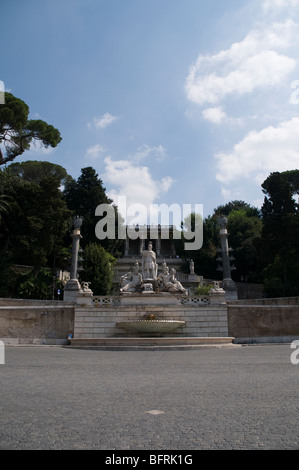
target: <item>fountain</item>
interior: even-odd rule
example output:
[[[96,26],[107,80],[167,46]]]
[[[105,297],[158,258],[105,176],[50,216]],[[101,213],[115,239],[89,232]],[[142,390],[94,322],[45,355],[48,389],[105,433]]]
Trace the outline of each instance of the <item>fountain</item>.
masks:
[[[147,336],[160,336],[174,332],[176,329],[185,325],[185,321],[168,320],[164,320],[158,319],[155,314],[151,314],[144,317],[144,319],[136,320],[129,320],[116,323],[116,326],[122,328],[131,332],[135,332]]]
[[[188,292],[176,278],[174,269],[169,270],[164,260],[162,264],[162,273],[158,274],[158,268],[156,260],[156,255],[152,248],[152,244],[150,241],[148,245],[148,250],[144,250],[142,254],[142,275],[139,271],[139,263],[136,261],[131,272],[128,273],[121,277],[120,294],[127,296],[134,294],[140,295],[140,302],[142,305],[142,296],[153,294],[177,294],[188,295]],[[137,333],[147,336],[160,336],[172,333],[177,329],[185,325],[185,321],[160,319],[154,314],[149,314],[140,319],[129,320],[117,322],[116,326],[124,329],[128,331]]]
[[[178,280],[174,268],[169,268],[164,260],[158,268],[156,255],[150,242],[147,250],[142,251],[142,261],[139,266],[137,259],[131,270],[121,277],[118,294],[110,296],[94,296],[87,282],[83,284],[76,296],[74,326],[74,335],[69,341],[71,347],[96,348],[102,349],[179,348],[195,348],[205,346],[231,346],[234,339],[228,336],[227,306],[225,300],[225,291],[216,283],[207,296],[198,296],[190,294]],[[198,277],[194,273],[194,265],[191,259],[190,266],[190,275],[193,282],[198,281]]]

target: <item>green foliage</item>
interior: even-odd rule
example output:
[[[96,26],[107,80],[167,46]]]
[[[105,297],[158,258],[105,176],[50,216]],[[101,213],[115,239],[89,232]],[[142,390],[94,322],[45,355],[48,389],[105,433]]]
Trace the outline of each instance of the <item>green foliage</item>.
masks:
[[[84,250],[84,261],[83,265],[84,269],[80,277],[81,281],[91,282],[90,288],[95,295],[105,295],[110,293],[112,287],[113,275],[112,266],[114,262],[114,257],[110,254],[100,245],[96,243],[89,243]]]
[[[203,220],[203,245],[201,249],[197,251],[184,252],[183,249],[179,253],[181,256],[193,259],[195,267],[195,272],[203,276],[207,279],[221,279],[221,273],[217,271],[217,256],[220,244],[218,217],[221,215],[227,216],[228,221],[229,245],[234,251],[236,271],[231,272],[234,279],[239,280],[241,276],[246,277],[247,281],[255,282],[259,280],[260,239],[262,228],[262,222],[259,210],[242,201],[232,201],[215,209],[214,214],[208,217]],[[191,228],[194,216],[191,219]]]
[[[81,174],[76,182],[73,178],[65,183],[64,195],[68,208],[72,210],[74,215],[82,215],[83,221],[81,232],[83,238],[81,244],[83,248],[90,243],[98,243],[95,233],[95,227],[100,218],[95,216],[95,211],[98,205],[103,204],[112,204],[112,200],[107,197],[105,188],[102,181],[96,172],[92,167],[81,168]],[[101,240],[101,244],[106,250],[110,252],[116,257],[122,254],[124,247],[124,240],[117,240],[118,226],[117,222],[118,218],[117,208],[115,208],[116,240]]]
[[[25,102],[9,93],[5,93],[5,103],[0,105],[0,144],[2,144],[2,150],[0,147],[0,165],[10,162],[30,148],[32,141],[40,141],[43,146],[47,148],[48,146],[55,147],[60,143],[62,139],[59,131],[51,125],[41,120],[28,120],[29,108]]]
[[[8,264],[6,260],[1,260],[0,265],[0,296],[5,297],[46,300],[50,300],[54,297],[57,298],[57,290],[58,288],[62,289],[62,284],[60,280],[55,278],[51,270],[47,268],[32,269]]]
[[[8,211],[9,207],[9,197],[5,194],[0,194],[0,225],[1,227],[2,218],[3,220],[2,214]]]
[[[57,289],[57,287],[62,287],[59,280],[55,279],[52,274],[50,270],[45,268],[40,268],[37,272],[33,269],[30,273],[20,275],[18,279],[18,290],[17,295],[19,298],[36,299],[43,299],[48,300],[52,299],[54,293]]]
[[[17,162],[11,164],[5,169],[4,174],[7,174],[11,177],[18,177],[25,181],[39,184],[41,181],[51,177],[57,180],[58,186],[64,186],[68,181],[72,180],[71,176],[67,172],[62,166],[45,161],[26,161],[21,163]]]
[[[284,269],[284,264],[279,255],[276,255],[272,263],[267,266],[263,271],[264,281],[264,290],[267,297],[280,297],[299,296],[299,280],[298,263],[295,262],[288,266],[288,278],[287,282],[285,282],[283,273]]]
[[[210,291],[213,286],[214,285],[201,285],[199,284],[196,289],[195,288],[194,294],[198,296],[202,296],[209,295]]]
[[[264,203],[262,208],[263,220],[262,243],[261,243],[265,268],[263,272],[266,295],[286,296],[284,295],[297,295],[299,278],[298,274],[299,270],[299,225],[298,206],[295,201],[293,196],[298,192],[299,170],[280,173],[279,172],[271,173],[262,185],[263,191],[265,195]]]
[[[247,215],[247,216],[258,217],[260,216],[259,210],[255,207],[251,206],[247,203],[243,201],[237,200],[226,203],[228,204],[218,206],[214,211],[214,214],[217,216],[224,215],[222,216],[227,216],[231,214],[231,212],[236,211],[241,211]]]
[[[65,242],[65,236],[70,226],[71,214],[67,207],[60,189],[62,173],[61,167],[57,168],[57,174],[54,173],[55,165],[42,162],[25,162],[25,164],[13,164],[0,171],[0,188],[10,201],[8,210],[2,214],[3,222],[1,226],[1,237],[5,251],[10,257],[11,263],[29,265],[37,268],[48,265],[54,267]],[[32,170],[30,178],[28,176],[29,166]],[[33,179],[34,168],[37,176]],[[51,168],[48,175],[46,170]],[[64,173],[63,178],[67,177]]]
[[[242,276],[249,282],[258,282],[262,280],[259,275],[260,269],[260,243],[263,223],[257,212],[258,211],[251,210],[255,208],[245,207],[244,208],[233,210],[228,214],[228,219],[229,244],[233,249],[233,255],[235,259],[234,264],[237,270],[233,273],[235,280],[240,280]]]
[[[101,204],[113,204],[106,194],[103,183],[92,167],[82,168],[80,177],[76,180],[69,176],[63,167],[46,162],[30,161],[22,163],[14,163],[0,169],[0,296],[34,298],[53,298],[53,268],[67,269],[71,239],[72,217],[80,214],[83,218],[81,246],[84,250],[84,269],[80,276],[80,281],[90,281],[95,296],[111,293],[113,274],[112,267],[115,257],[122,256],[124,241],[117,239],[118,212],[115,207],[116,240],[98,240],[95,235],[95,227],[100,218],[95,216],[95,208]],[[203,220],[203,245],[200,250],[184,251],[184,243],[188,230],[188,220],[192,233],[194,229],[194,214],[190,215],[182,226],[183,238],[173,240],[178,254],[185,262],[185,270],[189,273],[189,260],[193,259],[196,273],[207,279],[222,279],[222,274],[217,269],[217,256],[220,245],[218,217],[225,214],[228,221],[229,244],[235,258],[236,271],[231,272],[235,282],[245,278],[247,282],[264,282],[266,296],[284,296],[299,295],[299,229],[298,206],[294,197],[299,191],[299,169],[280,173],[271,173],[261,186],[266,197],[261,211],[242,201],[232,201],[215,209],[214,213]],[[23,129],[28,114],[26,105],[14,100],[6,110],[0,107],[9,122]],[[206,295],[211,286],[198,286],[197,295]],[[44,125],[36,124],[40,133],[46,132]],[[30,266],[21,272],[17,265]]]
[[[218,274],[216,270],[217,266],[216,257],[219,244],[219,229],[216,218],[209,216],[203,220],[203,247],[199,250],[184,251],[184,240],[178,240],[176,244],[177,254],[186,261],[185,266],[185,271],[189,273],[189,260],[193,258],[194,264],[195,272],[209,279],[215,279]],[[191,214],[191,229],[194,230],[194,214]]]

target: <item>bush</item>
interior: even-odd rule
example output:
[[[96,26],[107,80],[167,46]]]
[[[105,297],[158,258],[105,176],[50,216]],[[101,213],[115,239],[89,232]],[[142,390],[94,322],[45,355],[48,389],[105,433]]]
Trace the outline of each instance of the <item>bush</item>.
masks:
[[[91,283],[90,287],[95,295],[106,295],[111,292],[113,277],[113,272],[112,267],[115,259],[100,245],[96,243],[90,243],[85,248],[83,257],[84,257],[83,270],[80,276],[80,281],[85,281]]]

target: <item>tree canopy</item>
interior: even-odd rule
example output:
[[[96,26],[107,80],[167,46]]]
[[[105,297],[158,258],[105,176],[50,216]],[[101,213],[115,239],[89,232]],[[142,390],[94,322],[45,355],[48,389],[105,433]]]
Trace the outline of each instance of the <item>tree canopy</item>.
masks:
[[[63,186],[69,181],[73,179],[62,166],[45,161],[26,161],[21,163],[17,162],[11,164],[5,169],[4,174],[13,177],[18,177],[24,181],[37,183],[38,184],[44,179],[52,177],[56,179],[59,185]]]
[[[94,168],[91,167],[81,168],[81,174],[77,180],[71,179],[65,182],[64,195],[68,208],[73,211],[73,215],[82,215],[83,221],[81,231],[83,239],[81,243],[83,248],[90,243],[97,243],[100,241],[96,238],[95,227],[99,219],[95,215],[95,211],[98,205],[103,204],[107,204],[112,205],[112,200],[106,194],[106,189]],[[117,235],[115,240],[101,240],[101,245],[114,256],[119,256],[122,252],[124,244],[123,240],[118,240]],[[115,213],[116,235],[118,224],[117,225],[118,214],[117,207],[114,207]]]
[[[31,265],[38,267],[49,265],[53,266],[64,245],[64,238],[71,221],[71,212],[67,207],[60,188],[62,180],[66,179],[68,173],[60,167],[48,162],[26,162],[24,163],[14,163],[0,171],[0,188],[9,200],[8,208],[2,214],[3,222],[1,226],[0,238],[3,246],[12,263]]]
[[[114,260],[113,256],[106,251],[99,243],[89,243],[84,250],[84,269],[81,275],[82,281],[89,281],[91,284],[91,290],[98,295],[104,295],[111,292],[112,287],[113,273],[112,267]]]
[[[285,295],[299,295],[299,224],[298,205],[295,200],[294,196],[298,193],[299,184],[299,170],[294,170],[280,173],[278,172],[271,173],[263,183],[262,186],[265,196],[262,208],[263,221],[262,242],[262,255],[264,266],[264,275],[265,287],[267,294],[272,296]]]
[[[116,240],[96,239],[95,228],[100,218],[94,214],[99,204],[113,205],[95,169],[91,167],[82,168],[77,180],[71,177],[63,167],[48,162],[28,161],[23,163],[12,163],[0,169],[0,295],[42,298],[51,298],[53,290],[53,268],[67,269],[70,257],[72,220],[75,215],[83,216],[81,245],[83,249],[83,270],[80,274],[80,280],[92,281],[92,290],[97,294],[106,294],[111,290],[112,266],[115,258],[123,254],[124,241],[117,238],[118,212],[115,206]],[[264,203],[260,210],[243,201],[231,201],[215,208],[214,213],[203,220],[203,247],[198,250],[185,251],[183,242],[186,235],[186,227],[183,231],[183,239],[175,240],[177,253],[186,260],[186,268],[189,273],[189,260],[193,259],[196,273],[209,280],[223,278],[217,270],[217,258],[220,242],[218,217],[224,214],[228,222],[229,246],[233,249],[234,263],[237,269],[231,273],[235,281],[259,282],[264,284],[266,296],[287,296],[299,294],[299,223],[297,197],[299,190],[299,170],[292,171],[271,173],[262,184]],[[192,232],[194,228],[195,215],[191,213],[188,218]],[[18,265],[27,265],[25,271],[20,274]]]
[[[9,93],[5,93],[5,103],[0,105],[0,166],[14,160],[18,156],[22,154],[30,148],[32,141],[39,141],[45,147],[55,147],[61,142],[62,138],[59,131],[51,125],[40,119],[36,120],[28,119],[29,113],[29,106],[22,100]]]

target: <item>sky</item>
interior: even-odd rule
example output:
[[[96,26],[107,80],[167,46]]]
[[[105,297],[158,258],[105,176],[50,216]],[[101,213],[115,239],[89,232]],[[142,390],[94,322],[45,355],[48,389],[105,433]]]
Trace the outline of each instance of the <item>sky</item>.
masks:
[[[8,2],[0,1],[1,20],[0,39],[1,46],[0,83],[4,89],[25,101],[30,106],[30,119],[43,119],[61,131],[62,141],[55,149],[46,149],[37,144],[14,161],[45,160],[63,166],[72,177],[78,179],[83,167],[92,166],[102,180],[108,194],[117,205],[119,195],[125,197],[127,206],[138,203],[148,208],[154,204],[202,205],[204,218],[212,214],[215,208],[233,200],[241,200],[260,208],[264,197],[261,184],[271,172],[298,169],[299,165],[299,0],[122,0],[12,0]]]

